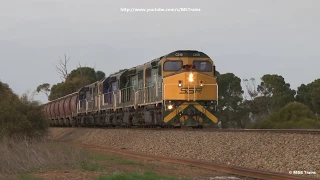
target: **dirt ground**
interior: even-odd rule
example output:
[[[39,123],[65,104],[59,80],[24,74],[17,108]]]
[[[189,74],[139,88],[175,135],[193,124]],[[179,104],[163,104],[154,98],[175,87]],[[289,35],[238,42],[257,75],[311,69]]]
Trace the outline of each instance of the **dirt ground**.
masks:
[[[232,179],[237,180],[236,176],[228,175],[224,173],[208,170],[196,167],[177,164],[166,163],[155,160],[139,160],[127,157],[116,155],[118,157],[132,163],[124,163],[115,161],[103,160],[99,160],[98,164],[104,167],[104,169],[100,171],[74,170],[65,170],[41,172],[31,173],[35,176],[44,178],[46,180],[67,180],[71,179],[78,180],[89,180],[94,179],[101,175],[109,175],[115,173],[128,173],[135,172],[142,173],[146,171],[152,171],[162,175],[174,177],[181,177],[190,179],[195,180],[201,180],[228,179]],[[115,156],[115,155],[111,154],[105,154],[110,157]],[[245,178],[239,178],[240,180]]]

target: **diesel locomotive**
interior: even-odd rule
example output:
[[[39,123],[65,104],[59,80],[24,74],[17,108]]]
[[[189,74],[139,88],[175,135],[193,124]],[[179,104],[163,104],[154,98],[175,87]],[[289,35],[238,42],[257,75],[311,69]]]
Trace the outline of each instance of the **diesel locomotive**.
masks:
[[[131,127],[135,126],[142,127],[181,127],[185,126],[192,127],[203,127],[203,126],[217,123],[216,111],[218,103],[218,87],[215,76],[215,67],[214,63],[210,57],[202,52],[190,50],[178,50],[145,63],[141,65],[112,74],[97,82],[83,87],[76,92],[49,102],[42,107],[51,126],[120,126]]]

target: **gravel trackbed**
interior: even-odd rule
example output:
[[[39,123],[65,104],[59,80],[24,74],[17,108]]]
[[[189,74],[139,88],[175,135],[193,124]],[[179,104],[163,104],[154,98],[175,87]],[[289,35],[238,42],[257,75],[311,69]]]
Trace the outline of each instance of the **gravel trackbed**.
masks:
[[[82,128],[50,128],[50,139],[55,140],[71,141],[79,143],[118,148],[125,148],[130,151],[156,155],[162,155],[171,157],[186,158],[245,167],[283,173],[289,173],[289,171],[302,171],[315,172],[317,175],[308,175],[306,176],[320,178],[320,135],[298,134],[265,133],[253,132],[210,132],[188,131],[171,130],[169,131],[143,130],[121,129],[104,129]]]

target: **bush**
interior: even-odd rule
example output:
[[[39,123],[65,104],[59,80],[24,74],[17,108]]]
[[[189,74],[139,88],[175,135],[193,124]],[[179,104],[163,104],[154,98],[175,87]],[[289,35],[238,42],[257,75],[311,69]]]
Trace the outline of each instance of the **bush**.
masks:
[[[311,110],[305,105],[297,102],[290,102],[282,108],[279,111],[272,114],[264,120],[254,126],[255,128],[262,129],[315,129],[320,128],[320,122],[315,116]]]
[[[269,120],[263,120],[265,121],[261,121],[261,122],[257,124],[256,128],[261,129],[273,129],[275,125],[275,123]]]
[[[25,94],[20,98],[14,94],[7,84],[0,82],[0,137],[5,135],[9,137],[16,136],[41,137],[47,134],[49,126],[41,107],[39,102],[33,101],[28,98],[27,94]]]
[[[308,118],[298,121],[288,121],[279,123],[274,126],[275,129],[320,129],[320,121],[315,119],[309,119]]]
[[[301,103],[295,102],[290,102],[282,108],[279,111],[272,114],[268,117],[265,119],[275,122],[294,121],[298,121],[302,120],[306,118],[315,119],[315,116],[313,112],[305,105]]]

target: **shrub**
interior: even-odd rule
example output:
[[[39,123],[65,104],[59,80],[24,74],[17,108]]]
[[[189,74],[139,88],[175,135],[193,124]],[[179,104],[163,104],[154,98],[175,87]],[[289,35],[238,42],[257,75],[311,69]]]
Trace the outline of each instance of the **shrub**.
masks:
[[[268,117],[265,119],[275,122],[294,121],[299,121],[306,118],[315,119],[315,116],[311,110],[305,105],[301,103],[295,102],[290,102],[282,108],[279,111],[272,114]]]
[[[282,108],[279,111],[272,114],[268,117],[256,125],[255,128],[268,129],[273,129],[271,128],[278,129],[311,129],[320,128],[320,122],[315,116],[311,110],[305,105],[297,102],[290,102]]]
[[[261,122],[257,124],[256,128],[261,129],[273,129],[275,125],[275,123],[269,120],[263,120],[265,121],[261,121]]]
[[[298,121],[288,121],[279,123],[274,126],[275,129],[316,129],[320,128],[320,121],[319,121],[315,119],[309,119],[308,118]]]
[[[9,137],[16,136],[41,137],[47,134],[48,130],[48,123],[41,108],[40,103],[29,99],[26,93],[20,98],[14,94],[8,85],[0,82],[0,137],[5,135]]]

